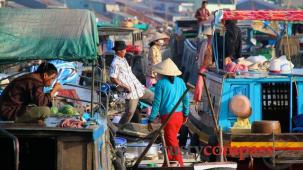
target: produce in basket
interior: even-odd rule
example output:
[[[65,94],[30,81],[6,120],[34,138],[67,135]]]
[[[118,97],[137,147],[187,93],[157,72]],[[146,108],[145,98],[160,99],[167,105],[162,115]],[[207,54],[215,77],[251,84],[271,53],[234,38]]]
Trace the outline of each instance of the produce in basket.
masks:
[[[60,108],[59,112],[60,112],[66,115],[76,115],[77,114],[73,106],[69,105],[64,105]]]

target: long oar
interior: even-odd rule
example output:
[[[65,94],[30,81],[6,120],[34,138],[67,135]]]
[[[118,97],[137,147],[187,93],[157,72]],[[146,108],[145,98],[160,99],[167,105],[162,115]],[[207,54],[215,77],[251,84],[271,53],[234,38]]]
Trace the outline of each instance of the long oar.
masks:
[[[215,129],[215,133],[217,138],[220,143],[220,147],[223,148],[223,138],[222,129],[219,129],[218,121],[217,119],[218,117],[214,110],[213,104],[211,100],[210,93],[207,86],[205,77],[207,76],[203,73],[199,73],[200,76],[202,76],[204,86],[208,99],[208,103],[209,101],[210,108],[212,115],[212,116],[214,123]],[[222,152],[220,159],[221,157],[221,162],[224,162],[222,161],[227,160],[225,156],[224,156]]]
[[[199,73],[200,76],[202,76],[204,86],[207,96],[210,108],[212,115],[213,120],[214,122],[215,130],[217,134],[219,133],[219,129],[217,119],[217,115],[214,110],[213,104],[211,100],[210,93],[207,86],[205,78],[207,76],[203,73]]]

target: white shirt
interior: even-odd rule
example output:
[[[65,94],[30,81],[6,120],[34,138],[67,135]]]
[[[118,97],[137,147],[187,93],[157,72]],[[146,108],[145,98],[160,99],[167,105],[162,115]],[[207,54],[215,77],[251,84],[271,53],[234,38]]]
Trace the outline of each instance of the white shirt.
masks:
[[[138,99],[144,95],[145,88],[144,85],[142,85],[133,73],[131,68],[128,63],[126,59],[118,56],[115,56],[115,57],[112,62],[110,67],[109,74],[111,78],[115,78],[121,81],[122,83],[127,85],[131,90],[131,92],[129,93],[125,93],[125,98],[128,99]]]

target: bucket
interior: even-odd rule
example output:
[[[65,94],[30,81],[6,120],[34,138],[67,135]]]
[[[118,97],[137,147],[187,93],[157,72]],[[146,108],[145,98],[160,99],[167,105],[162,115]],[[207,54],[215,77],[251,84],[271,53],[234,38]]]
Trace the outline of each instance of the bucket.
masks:
[[[125,138],[119,137],[115,137],[114,139],[116,147],[117,148],[126,148],[127,140]]]
[[[146,125],[148,124],[148,120],[150,119],[146,118],[141,118],[141,122],[139,123]]]

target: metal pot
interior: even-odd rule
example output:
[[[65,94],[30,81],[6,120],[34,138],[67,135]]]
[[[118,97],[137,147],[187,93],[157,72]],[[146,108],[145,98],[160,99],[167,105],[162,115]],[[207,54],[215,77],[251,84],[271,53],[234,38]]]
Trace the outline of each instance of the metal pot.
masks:
[[[148,142],[136,142],[132,143],[128,143],[127,146],[126,152],[133,155],[134,155],[137,159],[140,155],[144,150],[147,147],[148,143]],[[153,144],[149,150],[146,154],[146,156],[153,156],[157,157],[158,155],[158,151],[160,150],[160,146],[156,144]]]
[[[243,119],[250,117],[251,113],[252,113],[249,99],[246,96],[242,95],[235,95],[231,100],[229,104],[229,107],[231,111],[232,112],[238,117],[242,118]]]
[[[253,122],[251,131],[253,132],[251,133],[269,133],[280,134],[281,132],[281,126],[279,121],[266,121],[262,120],[264,121],[257,121]]]

